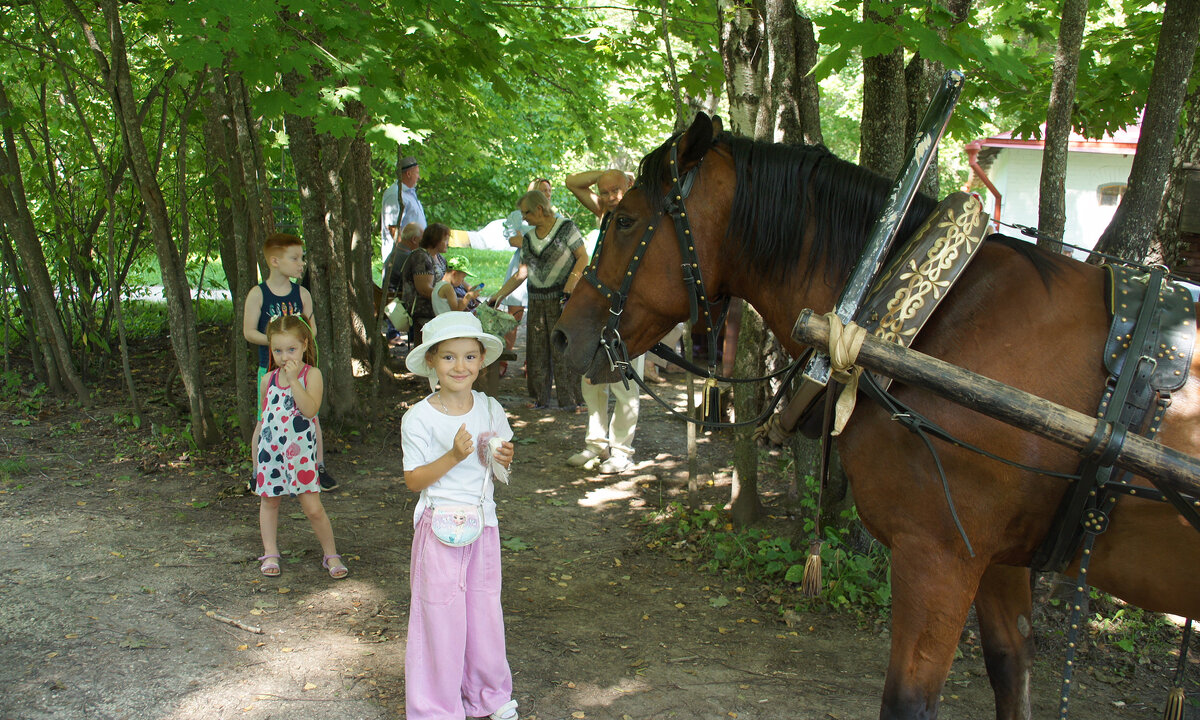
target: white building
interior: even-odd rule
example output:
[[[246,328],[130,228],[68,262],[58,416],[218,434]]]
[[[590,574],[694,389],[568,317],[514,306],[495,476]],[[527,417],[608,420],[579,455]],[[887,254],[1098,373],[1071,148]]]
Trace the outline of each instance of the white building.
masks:
[[[1138,140],[1140,124],[1099,140],[1088,140],[1074,133],[1070,135],[1066,179],[1066,222],[1063,241],[1068,244],[1091,249],[1106,228],[1125,190]],[[1011,132],[975,141],[965,146],[972,170],[970,188],[982,192],[986,186],[986,206],[992,217],[1010,223],[1036,227],[1038,222],[1038,199],[1044,141],[1013,139]],[[1085,259],[1087,252],[1073,251],[1076,258]],[[999,228],[1010,235],[1020,236],[1015,230]]]

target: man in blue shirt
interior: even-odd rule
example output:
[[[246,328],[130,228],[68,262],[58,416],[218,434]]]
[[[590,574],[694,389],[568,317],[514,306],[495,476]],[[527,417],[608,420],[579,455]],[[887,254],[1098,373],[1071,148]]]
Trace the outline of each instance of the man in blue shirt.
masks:
[[[401,208],[400,220],[398,225],[401,229],[414,222],[423,232],[427,224],[425,213],[415,189],[420,177],[420,171],[418,162],[415,157],[407,156],[401,159],[400,165],[401,171],[399,192]]]
[[[381,258],[386,262],[402,229],[411,223],[415,224],[421,233],[427,225],[424,209],[414,189],[419,179],[419,165],[415,157],[407,156],[400,160],[400,180],[391,184],[383,193],[381,204]]]

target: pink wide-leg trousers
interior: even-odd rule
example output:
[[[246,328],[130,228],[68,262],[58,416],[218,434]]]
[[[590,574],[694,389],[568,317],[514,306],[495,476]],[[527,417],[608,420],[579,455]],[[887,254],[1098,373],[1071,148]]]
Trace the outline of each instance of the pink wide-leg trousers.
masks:
[[[507,660],[501,599],[500,537],[497,526],[485,527],[478,541],[458,549],[443,545],[433,536],[428,509],[415,529],[410,566],[411,600],[405,668],[406,708],[408,720],[461,720],[465,717],[486,717],[511,699],[512,677]]]

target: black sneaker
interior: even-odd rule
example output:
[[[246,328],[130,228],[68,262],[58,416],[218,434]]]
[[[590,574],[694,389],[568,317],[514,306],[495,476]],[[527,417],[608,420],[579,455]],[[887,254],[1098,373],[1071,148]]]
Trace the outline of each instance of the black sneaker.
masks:
[[[338,485],[337,481],[328,473],[324,465],[319,465],[318,470],[319,482],[320,486],[323,491],[333,491]]]

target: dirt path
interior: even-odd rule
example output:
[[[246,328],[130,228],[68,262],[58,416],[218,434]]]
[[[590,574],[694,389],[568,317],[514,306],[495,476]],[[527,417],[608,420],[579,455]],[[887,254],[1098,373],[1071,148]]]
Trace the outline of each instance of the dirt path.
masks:
[[[0,547],[6,560],[0,578],[0,720],[154,718],[192,720],[219,718],[363,719],[402,717],[408,557],[414,496],[402,486],[398,457],[398,419],[420,388],[411,380],[387,413],[356,437],[331,431],[329,465],[343,485],[324,499],[352,575],[334,583],[319,566],[319,549],[297,503],[285,503],[279,537],[286,552],[280,579],[264,580],[252,559],[260,553],[254,498],[237,495],[240,467],[221,457],[191,458],[168,438],[114,424],[115,405],[88,413],[46,404],[36,422],[22,427],[15,412],[0,413]],[[876,718],[888,648],[886,627],[842,613],[799,615],[788,623],[758,589],[699,570],[680,549],[646,549],[643,524],[646,512],[680,496],[685,439],[681,427],[646,402],[638,434],[638,472],[606,478],[564,465],[583,437],[584,416],[513,409],[511,420],[520,442],[512,487],[499,491],[509,654],[522,718],[834,718]],[[1090,665],[1085,657],[1071,717],[1087,720],[1159,717],[1167,677]],[[945,696],[941,718],[992,718],[992,699],[973,634],[966,633]],[[701,441],[701,468],[714,482],[705,495],[714,502],[728,495],[729,435],[714,435]],[[1043,657],[1034,683],[1035,717],[1054,716],[1059,656]],[[522,408],[523,383],[517,366],[500,393],[506,408]],[[206,615],[208,611],[262,630],[249,632]]]

